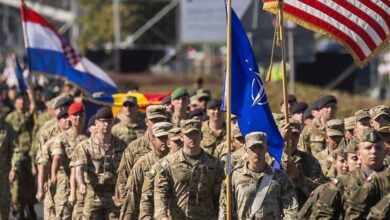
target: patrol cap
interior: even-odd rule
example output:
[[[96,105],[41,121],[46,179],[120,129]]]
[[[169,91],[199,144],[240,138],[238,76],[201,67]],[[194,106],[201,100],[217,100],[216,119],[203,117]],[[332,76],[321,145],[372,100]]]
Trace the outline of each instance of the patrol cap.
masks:
[[[376,131],[382,134],[390,134],[390,125],[388,125],[386,126],[381,127]]]
[[[370,114],[369,114],[368,110],[360,110],[356,111],[354,115],[355,117],[355,121],[357,122],[364,119],[369,118],[370,118]]]
[[[153,124],[152,128],[152,132],[155,137],[169,136],[168,135],[168,131],[173,128],[173,124],[168,122],[159,122],[154,124]]]
[[[94,125],[95,125],[96,116],[95,115],[91,116],[91,117],[88,121],[87,126],[88,128]]]
[[[292,94],[288,95],[287,99],[288,103],[296,103],[297,101],[297,99],[295,95],[290,95]],[[281,105],[284,103],[284,99],[283,98],[280,102],[280,106]]]
[[[83,104],[82,104],[78,102],[74,102],[69,106],[68,111],[68,115],[74,115],[80,112],[84,111],[84,107]]]
[[[304,112],[303,117],[305,121],[305,119],[314,118],[313,114],[312,116],[312,111],[313,107],[311,106],[309,106]]]
[[[257,144],[259,144],[263,146],[266,146],[267,144],[267,137],[265,133],[261,132],[251,132],[245,136],[245,141],[246,145],[248,148],[253,146]]]
[[[189,96],[189,94],[186,88],[182,87],[178,87],[180,88],[177,88],[172,92],[171,97],[172,100],[185,96]]]
[[[175,127],[171,128],[168,132],[168,138],[173,141],[176,141],[181,139],[181,128],[179,127]]]
[[[350,116],[352,117],[348,117],[344,119],[344,126],[345,130],[349,130],[354,129],[355,125],[355,116]]]
[[[301,123],[298,121],[293,119],[289,119],[289,123],[291,131],[295,133],[301,133],[302,127]],[[279,130],[280,129],[286,125],[286,124],[285,120],[281,120],[278,125]]]
[[[131,105],[135,106],[137,105],[137,101],[136,97],[132,96],[128,96],[126,97],[125,97],[122,103],[123,106],[127,105]]]
[[[57,115],[57,119],[60,119],[68,117],[68,107],[65,107],[61,109],[61,110]]]
[[[186,120],[182,121],[181,126],[181,132],[184,134],[190,133],[192,131],[196,131],[201,132],[201,122],[199,120],[189,119],[190,120]]]
[[[326,124],[326,134],[328,137],[331,136],[344,136],[344,124],[343,120],[337,119],[331,119],[333,120],[329,120]]]
[[[204,113],[202,109],[196,109],[194,110],[190,112],[189,111],[188,118],[190,119],[196,116],[202,117]]]
[[[166,105],[171,103],[171,96],[167,96],[163,98],[161,102],[161,105]]]
[[[68,105],[72,104],[73,100],[70,96],[66,95],[67,96],[62,96],[58,98],[55,100],[54,101],[54,106],[53,104],[54,109],[61,108],[59,107],[70,106]]]
[[[374,107],[369,110],[370,117],[375,120],[375,119],[381,115],[385,115],[389,117],[390,117],[389,110],[389,108],[388,107],[383,105],[379,105]]]
[[[199,89],[197,90],[196,91],[195,96],[198,100],[200,99],[204,99],[209,100],[211,96],[211,94],[210,90],[204,89]]]
[[[360,142],[367,142],[374,143],[382,140],[377,131],[376,131],[372,128],[365,128],[363,132],[363,134],[360,140]]]
[[[346,153],[344,149],[345,148],[339,147],[338,148],[332,151],[331,154],[332,158],[336,159],[338,155],[340,157],[341,157],[345,159],[348,157],[346,157]]]
[[[236,123],[232,128],[232,134],[233,138],[238,138],[243,137],[243,136],[240,130],[238,125]]]
[[[191,96],[190,99],[190,105],[196,105],[198,100],[196,96]]]
[[[212,108],[220,107],[221,105],[221,101],[219,100],[210,100],[207,104],[207,109],[214,109]]]
[[[291,108],[291,114],[303,113],[308,107],[308,104],[304,102],[297,102],[299,103],[294,103]]]
[[[331,103],[336,103],[337,105],[337,98],[332,95],[328,95],[326,96],[325,96],[319,99],[317,103],[317,109],[321,109],[322,108],[328,104]]]
[[[356,152],[358,149],[358,141],[353,139],[354,140],[349,141],[349,142],[346,147],[345,149],[346,153],[356,153]]]
[[[146,109],[146,118],[149,119],[153,119],[160,118],[167,119],[167,116],[165,107],[161,105],[148,105]]]
[[[103,118],[107,119],[111,119],[113,118],[113,114],[111,108],[109,107],[102,107],[96,112],[95,116],[95,120],[101,119]]]

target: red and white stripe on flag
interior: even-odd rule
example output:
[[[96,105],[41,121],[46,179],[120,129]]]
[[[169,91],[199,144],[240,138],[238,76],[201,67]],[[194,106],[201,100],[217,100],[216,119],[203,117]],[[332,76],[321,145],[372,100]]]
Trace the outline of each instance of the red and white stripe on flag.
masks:
[[[325,35],[333,39],[347,48],[353,57],[357,65],[361,67],[365,65],[379,53],[381,49],[387,47],[390,39],[390,0],[284,0],[283,11],[285,17],[306,28]],[[279,0],[264,0],[264,9],[273,13],[277,13]]]

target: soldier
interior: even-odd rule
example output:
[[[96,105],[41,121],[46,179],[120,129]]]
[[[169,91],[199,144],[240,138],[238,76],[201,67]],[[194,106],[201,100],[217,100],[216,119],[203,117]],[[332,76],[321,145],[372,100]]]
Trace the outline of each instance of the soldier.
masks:
[[[369,213],[367,217],[367,220],[381,220],[390,219],[390,207],[389,209],[390,201],[390,193],[383,198],[374,206],[371,208]]]
[[[87,139],[87,137],[83,134],[85,117],[84,106],[80,103],[72,103],[68,109],[68,113],[71,124],[71,128],[59,134],[52,139],[54,139],[50,149],[52,158],[51,173],[51,178],[50,185],[56,189],[54,195],[52,195],[54,200],[56,219],[71,219],[72,213],[72,206],[68,201],[71,191],[71,184],[74,184],[75,178],[71,178],[72,173],[70,168],[74,166],[71,162],[73,151],[78,143]],[[75,175],[73,170],[73,176]]]
[[[367,216],[370,211],[371,206],[372,207],[388,194],[390,193],[390,169],[386,170],[373,176],[374,177],[367,178],[366,182],[363,187],[359,188],[350,198],[347,202],[347,206],[346,217],[349,219],[363,219]]]
[[[10,195],[9,182],[13,182],[15,180],[17,172],[19,172],[20,166],[19,162],[20,158],[19,150],[17,148],[16,135],[11,126],[0,117],[0,208],[0,219],[4,220],[8,219],[10,211],[10,206],[11,200]]]
[[[303,116],[303,120],[304,124],[303,122],[304,127],[310,127],[312,124],[312,120],[313,122],[314,117],[312,113],[313,106],[309,106],[304,112]]]
[[[299,206],[300,209],[309,196],[312,191],[318,186],[326,181],[324,174],[322,173],[320,165],[316,158],[307,153],[297,149],[298,142],[301,129],[301,124],[297,121],[291,118],[288,128],[287,126],[288,132],[291,132],[290,139],[291,157],[291,161],[288,161],[287,148],[284,148],[284,152],[282,158],[282,167],[287,173],[290,179],[294,184],[296,194]],[[287,135],[285,131],[286,127],[284,122],[278,125],[285,140],[288,135]]]
[[[334,151],[338,147],[344,136],[344,125],[343,120],[335,119],[331,119],[333,120],[329,120],[326,124],[326,136],[327,148],[320,152],[317,156],[318,161],[320,161],[322,171],[327,177],[331,177],[331,178],[335,177],[334,173],[334,169],[331,167],[333,163],[333,158],[331,155],[332,151]]]
[[[221,101],[217,100],[210,100],[207,104],[207,113],[209,120],[203,124],[202,129],[203,136],[200,145],[206,152],[215,157],[216,157],[215,152],[216,147],[222,142],[226,139],[226,128],[224,123],[225,121],[225,116],[224,112],[220,110]]]
[[[287,175],[284,171],[278,169],[274,169],[265,162],[265,155],[267,151],[267,141],[266,134],[261,132],[252,132],[245,136],[246,147],[246,151],[248,155],[248,161],[241,166],[235,168],[232,172],[232,219],[297,219],[298,206],[293,184],[289,179]],[[221,201],[219,213],[219,219],[226,219],[226,187],[221,193]]]
[[[370,124],[370,116],[367,110],[357,110],[359,111],[355,112],[355,121],[354,136],[357,140],[361,140],[360,139],[363,134],[363,131],[367,128],[371,127]]]
[[[112,129],[112,134],[122,140],[128,145],[132,141],[144,135],[145,129],[145,125],[138,113],[137,99],[133,96],[129,96],[124,99],[123,104],[122,110],[123,116],[118,124],[114,125]]]
[[[118,179],[116,185],[115,200],[116,206],[121,206],[126,198],[126,185],[129,174],[132,168],[138,159],[149,152],[153,150],[153,143],[150,141],[153,135],[152,132],[152,127],[154,123],[162,122],[167,120],[167,116],[166,111],[164,107],[160,105],[151,105],[146,108],[146,116],[145,123],[147,127],[147,131],[145,133],[142,137],[138,138],[129,144],[126,149],[122,156],[118,171]]]
[[[201,121],[204,114],[203,110],[201,109],[196,109],[194,110],[189,112],[188,117],[188,119],[193,119]]]
[[[346,154],[346,158],[348,167],[348,171],[351,172],[361,167],[361,162],[357,155],[358,147],[358,142],[357,140],[353,140],[349,142],[344,150]]]
[[[302,124],[304,123],[303,118],[304,112],[308,107],[307,103],[303,102],[300,102],[293,104],[291,108],[291,118],[301,123]]]
[[[139,219],[146,220],[153,220],[154,212],[154,205],[153,201],[154,193],[154,181],[157,171],[161,169],[161,164],[165,159],[161,159],[155,163],[146,174],[144,178],[144,182],[142,186],[142,195],[140,199],[140,205],[139,207],[140,211],[139,215]],[[181,139],[181,129],[176,127],[168,131],[168,140],[169,154],[173,154],[183,147],[183,143]]]
[[[288,95],[287,99],[288,105],[288,113],[290,118],[291,110],[292,105],[296,104],[297,102],[297,100],[296,96],[292,95]],[[284,116],[285,110],[284,100],[282,99],[280,103],[280,111]]]
[[[326,135],[325,131],[326,127],[326,122],[330,120],[335,118],[337,111],[337,99],[333,96],[329,95],[323,97],[317,101],[314,108],[318,108],[318,116],[315,117],[311,126],[304,129],[302,133],[300,143],[300,147],[302,150],[311,153],[315,158],[318,153],[326,148]]]
[[[316,218],[339,219],[344,219],[346,207],[345,206],[345,201],[350,198],[352,192],[356,191],[360,187],[361,187],[366,179],[374,173],[383,171],[385,168],[383,164],[384,154],[384,145],[377,132],[370,128],[366,128],[358,145],[358,156],[361,161],[361,168],[355,170],[333,180],[327,189],[321,195],[315,207],[312,217]]]
[[[26,110],[27,104],[25,94],[21,93],[17,94],[14,101],[14,106],[15,110],[10,113],[6,116],[5,121],[11,125],[16,134],[17,138],[18,147],[20,155],[20,172],[18,176],[18,179],[11,184],[12,206],[12,211],[15,216],[20,216],[23,218],[25,208],[27,208],[28,218],[36,219],[36,215],[33,206],[35,202],[34,195],[35,187],[23,187],[27,185],[33,186],[35,181],[32,172],[32,161],[30,157],[30,153],[32,141],[32,131],[34,124],[34,120],[33,116],[35,111],[35,104],[31,90],[28,90],[29,106]]]
[[[194,96],[196,97],[196,105],[201,109],[204,111],[205,111],[207,106],[207,102],[209,101],[211,97],[211,93],[210,90],[204,89],[197,89]]]
[[[189,94],[185,87],[179,87],[172,92],[171,97],[171,103],[173,107],[172,120],[172,124],[173,122],[174,126],[180,127],[180,121],[182,120],[186,120],[188,116],[187,113],[187,108],[189,104]]]
[[[231,142],[232,146],[231,148],[232,152],[231,159],[232,165],[233,167],[238,164],[242,162],[246,159],[245,154],[244,143],[245,145],[245,139],[241,132],[240,131],[238,124],[236,124],[232,126],[232,140]],[[226,162],[226,158],[227,152],[226,142],[224,141],[216,147],[215,154],[216,158],[220,160],[224,163]]]
[[[376,106],[370,109],[369,112],[371,118],[370,123],[371,126],[376,130],[380,129],[382,127],[390,125],[390,112],[389,107],[382,105],[378,105],[380,106]]]
[[[144,181],[144,177],[146,174],[154,164],[156,162],[160,159],[164,157],[169,153],[169,148],[167,147],[168,135],[168,131],[174,126],[168,122],[160,122],[152,125],[152,131],[153,135],[151,140],[153,143],[153,150],[145,155],[139,158],[132,169],[130,174],[128,178],[126,187],[127,191],[126,199],[124,205],[122,206],[120,219],[138,219],[140,200],[141,195],[142,191],[142,186]]]
[[[76,148],[76,153],[78,156],[77,162],[75,163],[76,169],[76,177],[80,192],[84,197],[85,206],[84,204],[83,217],[85,219],[115,219],[119,218],[119,210],[115,205],[113,199],[115,189],[115,185],[117,177],[117,171],[122,154],[126,147],[125,143],[111,134],[111,130],[113,123],[113,115],[111,109],[108,107],[102,107],[96,112],[95,122],[97,130],[97,134],[86,141],[79,147]]]
[[[334,169],[333,174],[334,172],[334,177],[335,177],[343,175],[348,172],[348,166],[346,154],[343,147],[339,147],[331,153],[331,155],[333,159],[333,165],[332,165]]]
[[[344,136],[347,143],[354,139],[354,133],[355,121],[355,117],[353,116],[349,117],[344,119]]]
[[[55,212],[54,199],[53,197],[55,193],[55,185],[51,183],[52,180],[50,175],[47,174],[52,172],[47,171],[49,170],[51,171],[52,165],[54,142],[55,140],[55,136],[51,138],[42,146],[41,155],[37,161],[39,165],[38,174],[38,182],[36,198],[40,203],[44,198],[44,211],[45,219],[55,219]],[[68,118],[68,108],[66,107],[61,110],[57,116],[59,131],[57,135],[66,130],[70,127],[70,122]]]
[[[182,137],[184,145],[182,149],[175,153],[166,157],[162,163],[162,167],[157,173],[155,180],[154,195],[155,215],[155,219],[159,220],[170,219],[216,219],[218,215],[219,199],[221,184],[224,178],[224,174],[223,169],[219,161],[208,154],[200,147],[201,135],[201,122],[194,120],[187,120],[183,122],[182,131]]]

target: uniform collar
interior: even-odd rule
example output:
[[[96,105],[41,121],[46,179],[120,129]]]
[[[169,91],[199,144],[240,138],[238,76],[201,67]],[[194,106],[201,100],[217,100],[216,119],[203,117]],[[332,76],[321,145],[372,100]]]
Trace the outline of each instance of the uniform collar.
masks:
[[[266,162],[265,167],[263,171],[259,177],[259,179],[265,176],[273,174],[274,171],[273,170]],[[244,170],[243,174],[247,176],[249,176],[253,178],[256,178],[252,176],[250,171],[248,167],[249,162],[246,162],[244,166]]]

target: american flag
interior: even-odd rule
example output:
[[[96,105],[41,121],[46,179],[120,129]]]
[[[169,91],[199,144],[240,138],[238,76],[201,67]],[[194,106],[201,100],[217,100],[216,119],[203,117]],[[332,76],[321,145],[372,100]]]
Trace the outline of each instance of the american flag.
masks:
[[[390,0],[284,0],[283,11],[285,17],[306,28],[325,35],[333,39],[344,46],[350,52],[358,66],[362,67],[379,53],[381,49],[387,47],[390,39]],[[277,12],[279,0],[264,0],[264,9],[273,13]]]

